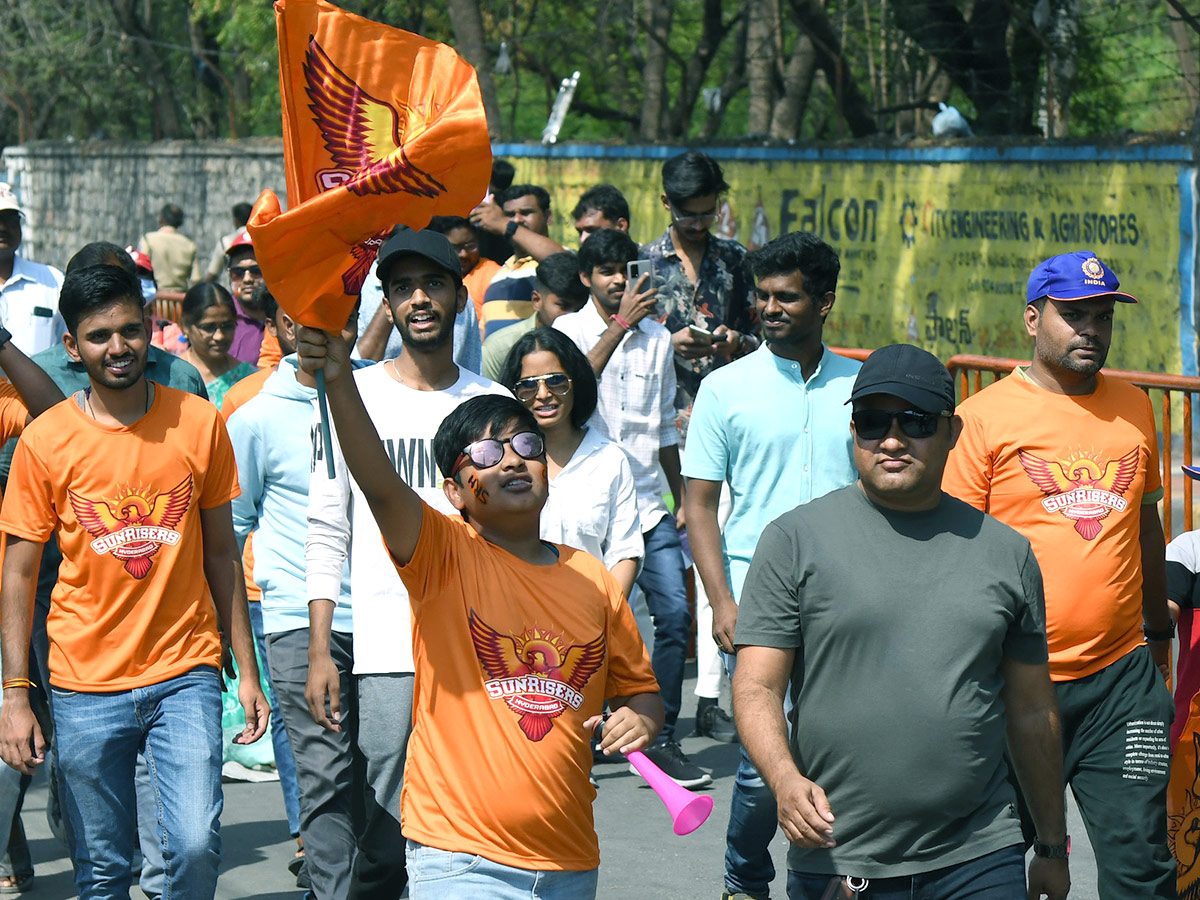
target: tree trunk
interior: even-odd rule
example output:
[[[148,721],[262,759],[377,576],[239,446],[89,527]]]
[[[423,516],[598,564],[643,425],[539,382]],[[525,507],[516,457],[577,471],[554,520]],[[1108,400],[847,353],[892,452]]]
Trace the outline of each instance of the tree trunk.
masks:
[[[640,138],[645,141],[657,141],[663,136],[663,121],[666,104],[666,72],[673,6],[672,0],[646,0],[647,32],[640,125]]]
[[[455,35],[456,48],[464,58],[475,68],[490,135],[495,140],[502,140],[504,131],[496,87],[486,47],[482,15],[478,0],[446,0]]]
[[[784,90],[772,113],[769,131],[770,138],[777,140],[790,140],[799,136],[799,129],[811,89],[816,65],[814,47],[808,35],[802,32],[797,37],[784,74]]]
[[[852,77],[850,64],[840,51],[840,42],[820,0],[790,0],[791,9],[796,22],[811,38],[816,55],[816,64],[825,74],[836,99],[839,112],[855,137],[864,137],[877,133],[877,127],[874,117],[873,108]]]
[[[185,138],[179,105],[173,82],[154,42],[154,36],[148,21],[143,21],[138,15],[136,0],[109,0],[118,24],[133,43],[139,63],[140,74],[153,96],[151,113],[154,139]]]
[[[716,105],[707,107],[704,131],[705,138],[715,137],[722,124],[729,101],[746,86],[745,69],[748,25],[747,17],[743,16],[738,27],[732,57],[729,63],[725,80],[718,90]]]
[[[749,104],[747,132],[751,135],[765,135],[770,127],[774,99],[775,47],[773,0],[747,0],[748,38],[746,68],[749,96]]]
[[[670,115],[667,136],[677,140],[686,140],[689,136],[689,127],[695,105],[702,95],[704,80],[711,64],[726,34],[732,29],[733,21],[727,23],[722,20],[722,0],[704,0],[703,30],[700,39],[691,55],[682,67],[681,83]]]

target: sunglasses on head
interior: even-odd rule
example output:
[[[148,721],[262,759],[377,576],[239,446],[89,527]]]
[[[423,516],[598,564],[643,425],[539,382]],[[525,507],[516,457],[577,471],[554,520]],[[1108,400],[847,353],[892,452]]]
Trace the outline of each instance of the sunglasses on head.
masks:
[[[493,467],[500,463],[504,455],[504,444],[511,444],[515,452],[524,459],[536,459],[544,454],[544,442],[542,436],[534,432],[519,432],[508,438],[486,438],[473,442],[463,449],[450,474],[451,479],[469,462],[479,469],[485,469]]]
[[[513,391],[518,400],[527,401],[534,399],[538,393],[540,384],[544,383],[552,395],[562,396],[570,391],[572,384],[571,378],[564,373],[560,372],[522,378],[514,382]]]
[[[935,414],[913,409],[896,412],[880,410],[863,409],[854,411],[851,416],[857,436],[865,440],[881,440],[889,433],[893,422],[898,423],[902,432],[910,438],[927,438],[936,434],[939,418],[948,418],[953,414],[947,411]]]

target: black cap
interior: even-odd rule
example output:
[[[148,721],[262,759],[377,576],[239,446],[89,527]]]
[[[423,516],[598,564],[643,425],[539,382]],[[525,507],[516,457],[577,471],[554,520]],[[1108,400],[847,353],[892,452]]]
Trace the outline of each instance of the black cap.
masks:
[[[378,254],[377,275],[386,288],[387,274],[391,264],[402,256],[409,255],[418,255],[434,263],[451,274],[457,284],[462,284],[461,267],[456,253],[448,240],[443,234],[426,229],[417,231],[401,225],[396,227],[392,235],[384,244]]]
[[[874,350],[864,363],[856,379],[850,399],[854,401],[874,394],[888,394],[897,396],[911,403],[915,408],[928,413],[952,412],[955,407],[955,390],[953,380],[948,371],[938,358],[924,349],[909,344],[894,344]]]

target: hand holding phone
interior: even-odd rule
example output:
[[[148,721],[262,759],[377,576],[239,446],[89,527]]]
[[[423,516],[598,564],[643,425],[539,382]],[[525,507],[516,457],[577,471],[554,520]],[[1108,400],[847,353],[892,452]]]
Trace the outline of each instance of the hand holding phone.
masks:
[[[653,273],[653,262],[649,260],[634,260],[627,264],[627,278],[624,295],[618,313],[629,325],[635,325],[642,319],[657,312],[658,305],[656,288],[651,286],[651,277]]]

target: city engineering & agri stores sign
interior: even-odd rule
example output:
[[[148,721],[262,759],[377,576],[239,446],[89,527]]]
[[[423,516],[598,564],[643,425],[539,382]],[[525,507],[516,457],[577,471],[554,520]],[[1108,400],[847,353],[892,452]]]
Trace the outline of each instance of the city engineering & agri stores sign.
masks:
[[[1039,261],[1057,253],[1089,248],[1106,262],[1142,304],[1118,310],[1110,367],[1196,374],[1195,329],[1192,311],[1194,170],[1188,147],[1042,148],[1027,147],[881,151],[831,150],[794,153],[713,148],[731,187],[713,232],[753,247],[790,230],[811,230],[838,250],[842,266],[835,307],[824,333],[829,344],[870,348],[897,341],[919,344],[944,359],[958,353],[1028,359],[1031,345],[1022,322],[1027,276]],[[608,158],[608,148],[498,146],[494,154],[513,158],[518,180],[546,185],[556,205],[552,233],[567,246],[578,246],[570,212],[583,190],[608,181],[624,191],[631,205],[633,237],[643,243],[661,234],[669,219],[660,202],[662,159],[679,151],[648,147],[644,158]]]

